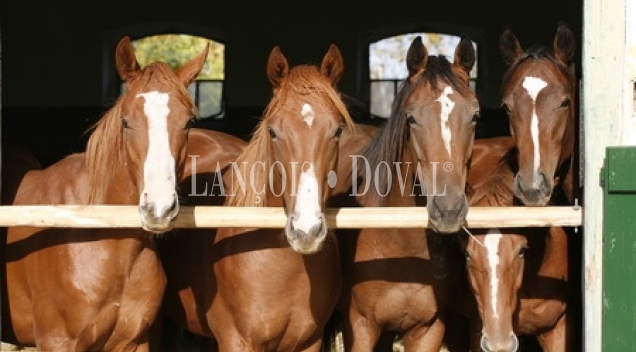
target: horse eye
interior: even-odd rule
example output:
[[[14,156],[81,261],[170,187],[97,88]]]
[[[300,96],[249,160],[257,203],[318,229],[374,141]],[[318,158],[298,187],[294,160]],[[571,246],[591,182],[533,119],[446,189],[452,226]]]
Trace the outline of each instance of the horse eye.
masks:
[[[123,128],[126,129],[131,129],[131,128],[128,122],[125,118],[122,117],[121,119]]]
[[[528,249],[528,247],[526,246],[524,246],[519,249],[519,256],[520,258],[524,258],[526,253],[527,253]]]
[[[471,123],[476,124],[478,120],[479,120],[481,116],[480,117],[480,113],[478,110],[473,116],[471,122]]]
[[[564,100],[563,100],[560,105],[559,108],[565,108],[570,106],[570,99],[568,98]]]
[[[192,118],[188,120],[184,129],[187,130],[191,129],[194,124],[196,123],[197,119],[193,117],[194,118]]]
[[[502,107],[508,114],[510,111],[510,109],[508,105],[504,103],[503,102]]]
[[[335,134],[335,138],[338,139],[339,139],[341,135],[343,130],[342,126],[339,126],[336,131]]]
[[[276,139],[277,137],[276,132],[272,129],[274,128],[268,127],[268,131],[270,136],[272,139]]]
[[[465,250],[464,253],[465,258],[468,262],[470,259],[470,254],[468,250]]]
[[[408,124],[413,125],[411,124],[415,124],[417,123],[414,117],[415,116],[409,115],[406,120]]]

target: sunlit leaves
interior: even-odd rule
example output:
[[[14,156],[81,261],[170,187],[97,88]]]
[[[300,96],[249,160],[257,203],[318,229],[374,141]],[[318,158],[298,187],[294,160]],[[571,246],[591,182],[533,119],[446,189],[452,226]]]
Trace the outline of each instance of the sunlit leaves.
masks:
[[[206,38],[196,36],[181,34],[164,34],[145,37],[132,42],[137,57],[140,65],[144,66],[155,61],[162,61],[168,63],[171,67],[176,68],[180,67],[203,50],[206,42],[210,42],[210,50],[205,64],[198,78],[217,79],[224,80],[224,53],[225,45]]]

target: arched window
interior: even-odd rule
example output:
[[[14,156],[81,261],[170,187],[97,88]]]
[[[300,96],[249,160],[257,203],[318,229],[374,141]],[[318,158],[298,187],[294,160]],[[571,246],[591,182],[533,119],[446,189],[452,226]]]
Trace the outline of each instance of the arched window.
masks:
[[[462,34],[468,34],[477,52],[477,61],[470,75],[471,87],[478,93],[479,52],[478,40],[481,36],[473,31],[467,32],[463,29],[456,29],[450,33],[447,28],[433,28],[429,30],[401,30],[397,34],[387,35],[377,35],[367,41],[368,59],[368,85],[369,111],[372,117],[389,118],[391,106],[400,85],[408,75],[405,61],[408,48],[416,36],[420,36],[430,55],[445,55],[452,63],[455,48],[459,42]]]
[[[196,80],[189,88],[197,105],[201,118],[220,118],[224,116],[225,110],[224,80],[225,70],[225,44],[219,39],[212,39],[210,35],[200,29],[187,28],[171,25],[152,33],[152,28],[143,27],[142,32],[138,29],[129,29],[127,33],[119,34],[117,41],[125,35],[129,35],[138,60],[142,67],[154,61],[164,61],[174,68],[178,68],[193,57],[201,52],[207,43],[211,44],[210,49],[204,66]],[[118,84],[106,84],[106,97],[111,103],[125,88],[125,82],[121,82],[118,78],[114,64],[111,59],[109,80]],[[115,43],[110,50],[110,57],[114,56]],[[111,42],[116,38],[110,38]]]

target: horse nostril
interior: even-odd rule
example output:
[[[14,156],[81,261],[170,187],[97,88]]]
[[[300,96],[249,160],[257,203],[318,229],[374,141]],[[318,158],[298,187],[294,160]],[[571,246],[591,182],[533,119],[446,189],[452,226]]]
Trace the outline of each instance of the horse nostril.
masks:
[[[517,173],[514,178],[515,188],[522,192],[523,191],[523,187],[521,177],[522,176],[518,173]]]
[[[511,352],[517,352],[519,348],[519,341],[516,335],[515,334],[511,334],[510,339],[511,337],[511,343],[512,345]]]
[[[170,206],[169,213],[173,213],[177,211],[178,209],[178,202],[175,198]]]
[[[550,188],[550,181],[546,173],[544,172],[540,172],[540,181],[539,185],[540,189],[546,189]]]
[[[467,215],[469,209],[469,205],[468,200],[466,196],[466,194],[463,194],[459,197],[457,206],[458,210],[458,216],[463,217]]]
[[[487,337],[484,335],[483,334],[480,340],[480,347],[483,352],[491,352],[488,341]]]
[[[460,196],[456,198],[456,200],[454,204],[454,209],[458,209],[458,213],[464,210],[466,203],[467,205],[467,200],[465,194],[461,194]]]
[[[432,202],[433,207],[430,207],[430,216],[433,217],[441,217],[441,208],[439,204],[438,203],[438,197],[433,197]]]
[[[324,223],[325,222],[321,221],[318,223],[310,229],[310,235],[312,236],[316,236],[321,233],[322,229],[323,230]]]

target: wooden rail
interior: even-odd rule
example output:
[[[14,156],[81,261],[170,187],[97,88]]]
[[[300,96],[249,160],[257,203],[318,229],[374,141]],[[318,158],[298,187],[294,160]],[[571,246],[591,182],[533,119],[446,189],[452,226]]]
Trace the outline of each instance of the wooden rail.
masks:
[[[136,206],[93,205],[89,206],[75,205],[34,205],[32,206],[0,206],[0,227],[21,226],[48,227],[101,228],[133,228],[141,226],[138,210]],[[479,228],[542,227],[551,226],[577,227],[582,225],[582,208],[577,206],[519,207],[473,207],[468,211],[466,228]],[[192,207],[182,206],[175,224],[176,228],[254,227],[267,228],[282,228],[287,220],[282,208],[201,206]],[[331,208],[326,211],[327,222],[331,228],[386,228],[390,227],[409,228],[426,228],[428,224],[428,216],[426,208],[407,207],[391,207],[389,208]]]

